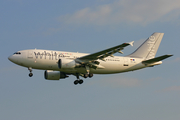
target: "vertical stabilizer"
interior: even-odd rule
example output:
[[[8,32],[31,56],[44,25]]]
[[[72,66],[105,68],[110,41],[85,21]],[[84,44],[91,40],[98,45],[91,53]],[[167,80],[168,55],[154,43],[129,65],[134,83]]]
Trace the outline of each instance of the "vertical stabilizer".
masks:
[[[164,34],[165,33],[153,33],[138,49],[134,52],[131,54],[127,56],[132,57],[137,57],[146,59],[146,60],[154,58],[158,49]]]

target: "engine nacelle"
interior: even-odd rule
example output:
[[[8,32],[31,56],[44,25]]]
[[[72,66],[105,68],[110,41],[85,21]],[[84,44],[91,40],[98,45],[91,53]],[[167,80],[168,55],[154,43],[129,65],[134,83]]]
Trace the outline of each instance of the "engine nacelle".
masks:
[[[65,69],[72,68],[70,69],[77,67],[75,66],[80,66],[80,64],[75,62],[76,61],[69,59],[64,59],[66,58],[62,59],[59,59],[58,63],[58,67],[61,69]]]
[[[58,71],[46,70],[44,73],[44,75],[45,79],[50,80],[55,80],[64,79],[69,76],[66,76],[66,74],[62,72]]]

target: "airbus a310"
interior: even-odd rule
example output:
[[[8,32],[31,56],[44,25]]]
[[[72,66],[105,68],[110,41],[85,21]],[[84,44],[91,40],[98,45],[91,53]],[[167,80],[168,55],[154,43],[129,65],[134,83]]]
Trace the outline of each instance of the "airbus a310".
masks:
[[[133,46],[134,41],[128,43],[124,43],[120,45],[91,54],[71,52],[60,51],[44,50],[36,49],[24,50],[16,52],[11,56],[8,57],[9,60],[14,63],[21,66],[26,67],[27,67],[30,72],[29,77],[33,77],[32,69],[36,69],[45,70],[44,75],[45,79],[50,80],[55,80],[64,79],[72,75],[76,76],[77,79],[74,82],[75,85],[84,83],[83,82],[83,81],[84,80],[80,79],[80,76],[84,78],[89,78],[93,77],[93,74],[111,74],[132,71],[144,68],[162,64],[162,60],[163,60],[173,55],[165,55],[158,57],[155,58],[155,56],[160,44],[163,37],[164,33],[153,33],[138,49],[131,54],[123,57],[119,56],[112,55],[118,52],[123,54],[122,50],[126,47],[130,45]]]

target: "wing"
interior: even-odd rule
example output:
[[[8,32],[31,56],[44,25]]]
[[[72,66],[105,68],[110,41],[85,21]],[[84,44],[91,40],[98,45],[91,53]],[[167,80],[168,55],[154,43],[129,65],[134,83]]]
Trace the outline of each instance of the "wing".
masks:
[[[124,43],[120,45],[104,50],[102,50],[102,51],[91,54],[81,57],[75,60],[78,62],[82,64],[88,64],[86,63],[91,64],[94,66],[93,64],[100,64],[98,63],[96,62],[98,61],[94,61],[99,59],[105,61],[104,58],[109,57],[107,56],[112,56],[113,58],[113,54],[118,52],[123,54],[123,52],[121,50],[125,49],[123,48],[130,45],[133,46],[134,41],[128,43]]]

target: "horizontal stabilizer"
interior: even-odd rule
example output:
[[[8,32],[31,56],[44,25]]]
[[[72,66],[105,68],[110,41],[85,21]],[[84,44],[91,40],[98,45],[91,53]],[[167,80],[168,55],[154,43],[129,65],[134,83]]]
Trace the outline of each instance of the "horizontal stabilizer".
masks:
[[[158,62],[172,56],[174,55],[164,55],[162,56],[151,59],[143,61],[141,62],[144,64],[150,64]]]

